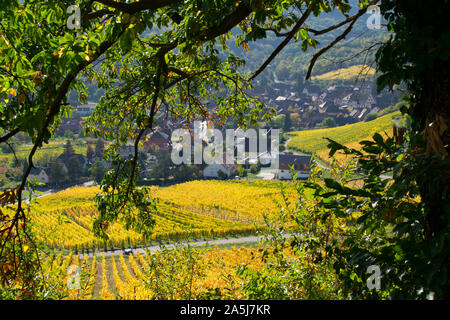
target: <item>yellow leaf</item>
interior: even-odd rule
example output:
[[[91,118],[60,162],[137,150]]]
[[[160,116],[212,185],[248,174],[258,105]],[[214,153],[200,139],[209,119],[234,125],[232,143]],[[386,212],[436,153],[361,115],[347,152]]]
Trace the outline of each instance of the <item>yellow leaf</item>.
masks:
[[[249,45],[247,43],[243,42],[241,45],[242,49],[246,51],[247,50],[249,50]]]
[[[9,92],[11,95],[16,96],[16,94],[17,94],[15,89],[11,88]]]
[[[37,85],[38,85],[42,82],[43,76],[43,74],[39,71],[37,71],[33,73],[31,77],[32,77],[32,81]]]

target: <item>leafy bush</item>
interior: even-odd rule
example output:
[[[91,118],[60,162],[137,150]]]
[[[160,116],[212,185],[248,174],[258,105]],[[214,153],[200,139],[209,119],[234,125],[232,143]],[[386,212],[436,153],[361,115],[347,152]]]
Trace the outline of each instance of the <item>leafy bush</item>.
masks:
[[[368,122],[376,119],[379,116],[375,113],[370,113],[366,115],[364,119],[365,122]]]
[[[74,139],[75,136],[73,131],[69,130],[65,130],[64,133],[64,138],[69,139]]]
[[[239,165],[237,169],[238,174],[240,177],[244,177],[246,173],[246,171],[242,165]]]
[[[337,216],[343,218],[350,232],[343,238],[342,244],[329,247],[336,260],[334,267],[336,272],[343,270],[339,274],[345,294],[355,298],[390,298],[405,299],[444,298],[448,292],[449,284],[448,264],[450,253],[449,207],[444,208],[443,227],[439,233],[430,236],[424,202],[422,200],[419,185],[420,177],[412,172],[428,172],[428,176],[441,179],[438,174],[447,164],[436,156],[427,156],[410,147],[412,145],[418,146],[417,141],[412,144],[407,133],[398,130],[394,138],[384,138],[379,134],[375,134],[372,141],[361,141],[362,151],[351,149],[330,140],[330,157],[339,150],[354,156],[359,166],[350,174],[360,174],[360,184],[352,186],[345,180],[325,179],[325,186],[318,184],[309,184],[315,191],[315,195],[322,199],[318,204],[325,210],[331,210]],[[382,274],[382,290],[369,291],[366,284],[367,268],[372,265],[379,266]],[[326,223],[329,216],[323,214],[321,223]]]
[[[0,145],[0,149],[2,153],[12,153],[12,151],[10,147],[11,146],[6,145],[8,144],[3,143],[1,144]]]
[[[336,257],[328,250],[343,237],[348,229],[342,222],[342,218],[337,217],[333,212],[320,206],[320,198],[313,195],[304,182],[295,180],[295,175],[293,175],[298,199],[292,202],[286,195],[286,190],[282,188],[283,201],[279,203],[279,216],[272,217],[265,216],[266,228],[263,244],[263,256],[264,267],[257,270],[250,270],[244,265],[238,271],[239,276],[247,279],[243,288],[247,299],[340,299],[345,298],[340,289],[341,283],[333,267]],[[314,167],[311,174],[312,178],[311,183],[319,183],[319,178],[322,168]],[[328,216],[327,221],[322,221],[322,216]]]
[[[321,123],[321,126],[328,128],[334,127],[336,126],[336,122],[334,118],[330,117],[325,118]]]
[[[228,175],[224,172],[221,170],[219,170],[218,173],[219,178],[223,180],[226,180],[228,177]]]
[[[443,208],[445,215],[440,232],[430,237],[424,203],[420,196],[419,177],[411,172],[427,172],[437,180],[442,177],[432,174],[439,172],[447,164],[436,156],[427,156],[410,148],[410,136],[403,131],[399,135],[398,130],[395,138],[385,138],[376,133],[371,140],[361,141],[362,150],[351,149],[329,139],[330,157],[339,151],[355,157],[354,162],[348,162],[345,167],[332,165],[329,178],[319,179],[323,174],[321,167],[313,167],[310,180],[305,182],[295,181],[298,198],[295,202],[285,198],[281,205],[278,219],[266,220],[268,233],[266,239],[269,244],[264,256],[270,266],[257,271],[240,270],[249,280],[245,287],[248,298],[303,299],[445,299],[449,286],[450,231],[448,225],[450,207]],[[370,271],[373,266],[379,267],[381,288],[368,286],[372,280]]]
[[[260,164],[258,161],[258,163],[250,165],[249,171],[252,173],[257,173],[260,169]]]

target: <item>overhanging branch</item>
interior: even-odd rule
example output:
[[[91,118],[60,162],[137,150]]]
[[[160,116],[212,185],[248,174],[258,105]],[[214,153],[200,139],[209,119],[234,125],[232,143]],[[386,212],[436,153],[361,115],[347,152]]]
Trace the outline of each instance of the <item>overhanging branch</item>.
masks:
[[[308,69],[307,74],[305,78],[306,80],[310,79],[313,68],[318,58],[331,48],[340,41],[345,38],[352,29],[354,25],[358,19],[360,17],[367,12],[367,7],[359,10],[358,13],[353,16],[348,18],[341,23],[321,31],[314,31],[318,34],[322,34],[338,28],[342,26],[351,21],[350,25],[344,30],[344,32],[333,41],[325,47],[318,51],[313,57],[310,62]],[[372,0],[369,4],[369,6],[377,3],[381,0]]]
[[[278,54],[290,41],[300,29],[312,11],[312,7],[308,7],[308,8],[299,20],[295,25],[292,30],[288,33],[286,37],[278,46],[266,60],[258,69],[249,79],[249,81],[250,81],[257,77],[270,63]]]
[[[314,55],[310,62],[310,64],[308,68],[307,74],[305,79],[308,80],[311,76],[312,70],[318,58],[331,48],[337,43],[346,37],[346,36],[352,29],[357,19],[354,19],[342,34],[329,44],[320,50],[315,54]]]
[[[308,29],[308,31],[315,35],[319,35],[324,34],[337,29],[349,23],[351,24],[344,32],[331,43],[316,54],[311,61],[306,79],[310,79],[310,74],[315,63],[318,58],[324,53],[345,37],[351,30],[354,24],[359,17],[366,13],[368,7],[360,9],[355,15],[350,17],[335,25],[329,27],[325,29],[321,30]],[[272,28],[267,28],[263,30],[274,32],[277,37],[286,37],[283,41],[272,53],[269,57],[258,70],[253,73],[249,80],[250,81],[257,77],[270,63],[289,42],[300,29],[309,15],[309,11],[313,8],[310,6],[305,12],[297,23],[291,31],[286,33],[282,33]],[[372,0],[368,6],[376,4],[381,0]]]
[[[143,0],[136,2],[130,3],[126,3],[110,0],[95,0],[98,2],[103,4],[107,6],[118,10],[122,12],[132,14],[147,10],[154,10],[182,2],[182,0]]]
[[[21,129],[17,128],[11,131],[7,134],[1,137],[0,138],[0,143],[6,142],[12,137],[21,131],[19,130]]]

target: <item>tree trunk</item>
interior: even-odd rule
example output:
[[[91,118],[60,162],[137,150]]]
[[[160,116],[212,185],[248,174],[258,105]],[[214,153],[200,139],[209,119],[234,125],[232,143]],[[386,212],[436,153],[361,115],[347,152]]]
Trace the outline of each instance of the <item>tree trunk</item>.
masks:
[[[420,95],[418,98],[417,110],[424,122],[421,124],[428,130],[436,130],[440,137],[440,141],[431,138],[430,134],[427,135],[427,147],[431,153],[437,154],[448,161],[450,140],[450,62],[437,59],[432,68],[425,70],[423,77],[423,87]],[[439,232],[447,226],[448,222],[443,218],[449,199],[449,180],[450,174],[448,165],[443,167],[442,160],[436,160],[436,165],[440,165],[442,169],[438,171],[438,176],[431,175],[423,177],[420,186],[422,199],[426,206],[427,211],[425,216],[426,224],[425,238],[430,242]],[[437,121],[441,118],[441,122]]]
[[[440,232],[448,228],[448,221],[445,215],[448,210],[450,196],[449,187],[450,168],[449,163],[450,127],[450,62],[437,59],[432,68],[426,70],[422,79],[422,88],[421,93],[418,97],[416,112],[415,116],[420,114],[422,121],[421,126],[427,133],[426,137],[428,154],[425,160],[430,167],[424,173],[420,174],[417,180],[420,190],[422,200],[425,206],[425,239],[431,246],[436,244],[434,241]],[[446,244],[444,244],[442,260],[438,259],[440,266],[449,266],[449,261],[448,248],[445,248]],[[443,289],[443,299],[450,299],[450,288],[447,284]],[[431,130],[435,130],[433,139]],[[433,153],[438,155],[440,157],[433,157]]]

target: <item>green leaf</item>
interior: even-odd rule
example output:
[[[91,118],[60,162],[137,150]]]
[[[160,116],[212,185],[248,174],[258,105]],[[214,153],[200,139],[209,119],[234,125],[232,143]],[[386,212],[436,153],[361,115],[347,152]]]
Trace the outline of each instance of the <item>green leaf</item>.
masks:
[[[383,137],[378,133],[375,133],[373,136],[373,138],[377,144],[381,146],[386,147]]]
[[[336,181],[332,179],[326,178],[325,180],[324,178],[325,185],[330,188],[334,189],[338,191],[342,191],[343,189],[343,187]]]

